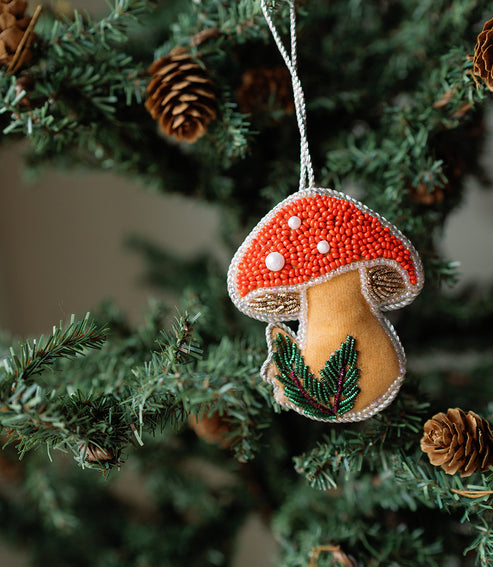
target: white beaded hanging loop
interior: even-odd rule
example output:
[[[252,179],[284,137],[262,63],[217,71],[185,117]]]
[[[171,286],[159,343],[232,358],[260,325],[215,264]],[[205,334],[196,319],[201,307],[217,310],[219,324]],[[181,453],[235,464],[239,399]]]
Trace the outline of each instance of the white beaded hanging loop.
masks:
[[[306,132],[306,109],[303,90],[297,72],[296,20],[296,14],[294,0],[290,0],[290,27],[291,49],[291,58],[288,54],[268,12],[265,0],[261,0],[261,8],[266,21],[271,31],[273,37],[291,75],[292,79],[293,90],[297,121],[300,133],[300,180],[299,191],[308,188],[312,188],[315,186],[313,169]]]

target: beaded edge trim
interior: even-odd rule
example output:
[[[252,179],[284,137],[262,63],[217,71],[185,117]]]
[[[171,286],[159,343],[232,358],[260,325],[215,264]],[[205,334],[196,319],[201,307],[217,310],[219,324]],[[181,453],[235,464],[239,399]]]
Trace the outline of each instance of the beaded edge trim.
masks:
[[[326,188],[312,188],[299,191],[283,200],[264,216],[252,230],[238,249],[233,257],[228,270],[227,282],[228,292],[232,301],[238,309],[250,317],[270,323],[281,321],[294,320],[298,318],[292,314],[281,315],[277,314],[262,313],[249,307],[248,300],[268,292],[287,291],[291,292],[296,291],[302,292],[309,287],[327,281],[337,275],[346,271],[363,267],[370,267],[381,264],[391,265],[398,268],[408,287],[397,299],[399,300],[390,304],[383,304],[379,306],[379,310],[392,310],[400,308],[411,303],[421,290],[424,283],[424,276],[422,264],[418,254],[411,242],[392,224],[383,217],[355,199],[341,192]],[[366,212],[377,218],[382,225],[389,228],[391,232],[409,251],[415,268],[417,283],[413,285],[410,283],[409,274],[398,263],[391,259],[379,258],[371,260],[359,260],[342,266],[313,280],[302,284],[259,288],[242,297],[237,292],[236,285],[238,266],[242,257],[264,224],[270,221],[277,213],[289,203],[304,197],[313,197],[317,195],[324,195],[351,202],[357,206],[362,212]]]

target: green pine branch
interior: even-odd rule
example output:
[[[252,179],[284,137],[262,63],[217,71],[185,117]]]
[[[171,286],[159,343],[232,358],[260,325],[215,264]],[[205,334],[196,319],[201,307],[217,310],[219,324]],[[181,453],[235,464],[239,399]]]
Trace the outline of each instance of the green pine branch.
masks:
[[[472,531],[476,533],[476,536],[468,547],[464,550],[464,554],[471,552],[475,553],[477,567],[487,567],[493,563],[493,537],[491,533],[491,513],[488,518],[483,518],[478,522],[471,525]]]
[[[319,546],[339,545],[342,550],[363,565],[376,564],[381,566],[396,564],[408,567],[415,565],[438,567],[446,544],[435,538],[435,534],[427,531],[420,518],[431,515],[432,511],[413,498],[412,492],[403,491],[391,476],[384,472],[371,474],[349,471],[347,481],[339,485],[338,490],[316,491],[306,486],[295,486],[276,513],[273,522],[274,533],[280,542],[281,564],[292,567],[300,567],[307,564],[313,549]],[[320,565],[330,565],[333,558],[328,552],[320,556]],[[395,523],[397,509],[400,521]],[[439,519],[433,516],[435,523]]]
[[[52,157],[64,152],[82,156],[99,155],[101,160],[104,154],[102,141],[98,137],[98,127],[101,133],[105,130],[101,123],[119,120],[118,114],[125,108],[143,101],[146,82],[142,76],[143,66],[135,61],[127,50],[129,25],[144,15],[150,8],[150,3],[139,0],[115,1],[113,8],[106,17],[96,20],[74,11],[74,19],[55,19],[50,12],[41,17],[37,27],[38,42],[37,59],[26,73],[34,86],[32,92],[19,91],[15,81],[20,77],[10,77],[4,72],[0,72],[0,113],[8,115],[8,121],[2,133],[17,136],[22,135],[31,139],[33,153],[38,156]],[[31,103],[24,107],[18,103],[26,95]]]
[[[106,339],[107,329],[90,320],[88,313],[82,321],[76,321],[74,316],[64,330],[62,323],[48,336],[32,342],[28,341],[10,349],[11,356],[3,359],[4,372],[0,379],[0,425],[9,432],[9,442],[19,441],[19,451],[21,455],[41,443],[56,447],[59,443],[58,436],[72,435],[74,415],[64,416],[65,407],[49,384],[50,380],[46,375],[46,371],[51,370],[64,359],[72,360],[85,355],[92,349],[100,349]],[[41,376],[47,381],[45,385],[34,379]]]
[[[394,464],[392,455],[401,450],[412,452],[416,447],[422,434],[422,423],[429,414],[430,403],[419,399],[424,396],[415,391],[413,383],[405,382],[396,400],[384,411],[364,422],[352,425],[345,425],[343,429],[331,429],[330,433],[325,433],[313,448],[293,458],[296,471],[303,476],[311,487],[321,490],[336,488],[346,480],[351,471],[392,471]]]
[[[458,510],[461,514],[461,523],[465,525],[470,533],[471,541],[464,551],[464,554],[474,551],[475,565],[482,567],[487,567],[493,561],[493,536],[489,527],[493,518],[493,506],[491,502],[491,494],[493,490],[493,472],[482,474],[477,473],[473,479],[464,480],[458,474],[448,475],[440,468],[416,459],[409,459],[407,455],[400,453],[395,459],[395,479],[406,491],[411,492],[427,506],[434,506],[450,514]]]
[[[401,228],[406,235],[410,236],[417,247],[422,250],[426,273],[450,284],[454,283],[457,276],[455,264],[442,258],[435,252],[432,244],[435,233],[443,224],[446,214],[460,202],[460,180],[456,178],[454,150],[444,142],[446,132],[450,130],[450,137],[458,144],[467,137],[467,131],[485,100],[487,89],[474,79],[470,54],[474,45],[453,48],[439,59],[436,65],[404,103],[389,104],[382,116],[379,128],[369,130],[361,135],[349,135],[337,141],[338,148],[326,153],[326,165],[329,175],[325,183],[338,185],[342,180],[350,178],[365,186],[366,192],[365,202]],[[441,190],[445,195],[445,207],[440,207],[439,213],[433,205],[426,208],[409,195],[418,188],[432,196]]]
[[[38,446],[45,445],[48,451],[59,450],[70,452],[81,466],[105,471],[119,465],[120,456],[129,444],[144,445],[146,436],[166,427],[182,428],[190,415],[198,417],[219,413],[228,421],[230,448],[241,461],[250,460],[258,449],[263,430],[270,421],[271,396],[269,387],[260,380],[258,369],[262,361],[263,351],[225,338],[218,344],[209,346],[207,359],[202,358],[202,348],[194,335],[197,318],[178,317],[168,333],[159,327],[159,318],[149,317],[139,334],[120,337],[107,336],[107,329],[91,321],[88,316],[84,320],[56,329],[50,336],[21,345],[4,363],[6,369],[2,383],[0,402],[0,424],[8,433],[8,443],[15,443],[21,456]],[[109,457],[101,462],[88,461],[88,446],[98,448]],[[56,369],[53,375],[45,371]]]
[[[178,14],[172,27],[170,39],[156,50],[156,58],[165,55],[175,46],[190,46],[197,35],[205,31],[214,30],[214,32],[204,45],[199,45],[201,52],[206,53],[214,52],[215,54],[226,55],[230,44],[238,40],[243,43],[258,38],[259,34],[267,38],[263,18],[261,17],[260,4],[251,0],[240,0],[236,2],[220,3],[212,2],[192,5],[191,8]]]
[[[64,330],[62,322],[58,328],[54,327],[52,334],[46,337],[42,336],[37,341],[22,343],[16,348],[11,348],[11,357],[3,359],[3,364],[6,371],[6,375],[3,380],[9,377],[15,378],[20,383],[52,367],[59,358],[73,358],[83,353],[88,349],[100,349],[106,340],[108,329],[92,322],[88,312],[83,320],[75,322],[75,316],[72,317],[68,325]]]

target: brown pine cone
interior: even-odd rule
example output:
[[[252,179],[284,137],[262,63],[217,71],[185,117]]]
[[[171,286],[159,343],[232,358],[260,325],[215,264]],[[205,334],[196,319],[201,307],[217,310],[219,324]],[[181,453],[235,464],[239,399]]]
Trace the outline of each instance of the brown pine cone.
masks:
[[[34,86],[34,80],[29,76],[20,76],[16,81],[15,90],[16,88],[16,95],[18,95],[23,91],[26,93],[17,103],[19,107],[24,109],[32,107],[32,102],[29,97],[29,95],[32,90]]]
[[[484,79],[489,90],[493,92],[493,18],[484,24],[482,32],[478,35],[476,43],[473,63],[474,65],[474,74]]]
[[[82,445],[80,450],[83,457],[84,455],[87,462],[107,462],[116,460],[114,454],[111,449],[103,449],[97,446],[92,443]]]
[[[207,71],[202,68],[195,60],[182,50],[178,50],[154,62],[148,70],[152,77],[147,87],[147,99],[144,105],[156,121],[164,134],[172,136],[178,140],[193,143],[202,136],[206,134],[209,122],[215,119],[217,115],[216,93],[214,84]]]
[[[294,113],[294,103],[290,73],[286,67],[282,66],[273,68],[260,68],[247,70],[243,73],[240,86],[237,90],[236,94],[239,106],[242,112],[247,113],[256,113],[264,111],[281,110],[287,113]]]
[[[228,439],[227,436],[230,431],[229,426],[224,416],[222,416],[217,412],[209,416],[207,415],[202,416],[200,419],[195,415],[191,415],[189,419],[189,426],[197,435],[199,437],[208,443],[220,446],[222,448],[227,448],[231,446],[232,440]]]
[[[336,545],[323,545],[312,548],[312,553],[309,567],[317,567],[319,562],[320,557],[324,552],[331,553],[332,557],[331,561],[331,565],[335,562],[339,565],[345,567],[358,567],[358,563],[355,558],[350,555],[348,555],[343,551],[339,545],[335,546]]]
[[[486,472],[493,463],[493,435],[488,421],[471,411],[467,413],[458,408],[448,409],[446,414],[438,413],[424,424],[424,434],[421,440],[421,450],[427,453],[431,464],[442,467],[448,475],[459,472],[461,477],[467,477],[477,471]]]
[[[445,195],[444,191],[442,187],[435,186],[430,190],[424,182],[420,182],[417,186],[410,186],[410,195],[413,200],[421,204],[426,205],[432,205],[442,203],[444,200]]]
[[[8,66],[11,62],[32,18],[24,15],[27,4],[24,0],[0,0],[0,65]],[[30,47],[34,38],[34,34],[31,34],[24,47],[19,66],[26,63],[32,59],[32,53]]]

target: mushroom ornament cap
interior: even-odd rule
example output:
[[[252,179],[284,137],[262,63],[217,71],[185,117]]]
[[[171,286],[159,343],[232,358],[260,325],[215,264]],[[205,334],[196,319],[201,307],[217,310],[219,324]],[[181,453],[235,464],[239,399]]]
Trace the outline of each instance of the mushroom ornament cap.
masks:
[[[317,188],[300,191],[284,200],[267,214],[250,233],[236,253],[231,263],[228,274],[228,290],[231,298],[239,310],[252,317],[269,322],[298,319],[293,313],[271,313],[268,309],[260,310],[254,300],[269,293],[285,293],[300,292],[349,270],[387,266],[389,275],[392,269],[402,281],[395,293],[383,294],[377,306],[383,310],[397,309],[411,303],[421,289],[424,279],[421,261],[412,244],[397,228],[366,206],[344,194],[330,189]],[[369,287],[373,283],[370,276]]]
[[[397,393],[405,375],[405,354],[393,326],[382,316],[382,311],[400,308],[410,303],[422,289],[424,279],[421,261],[410,241],[393,225],[361,203],[342,193],[323,188],[313,188],[300,191],[282,201],[259,222],[236,252],[228,272],[228,291],[237,308],[249,316],[268,322],[267,333],[269,355],[262,369],[262,377],[274,385],[276,401],[313,419],[328,421],[357,421],[369,417],[389,404]],[[281,323],[289,320],[300,320],[297,334]]]

